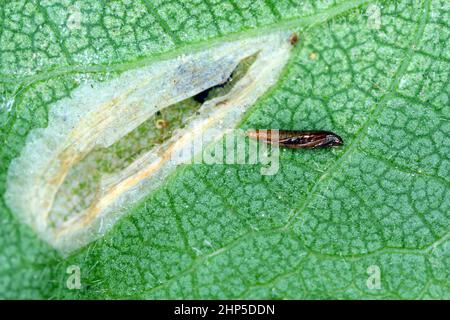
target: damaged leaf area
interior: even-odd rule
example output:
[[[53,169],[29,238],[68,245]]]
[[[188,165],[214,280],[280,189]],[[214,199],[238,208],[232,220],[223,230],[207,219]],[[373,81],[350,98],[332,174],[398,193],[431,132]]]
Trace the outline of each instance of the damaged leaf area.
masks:
[[[279,32],[263,36],[228,42],[196,53],[186,54],[142,68],[126,72],[110,81],[87,83],[74,90],[70,97],[60,101],[51,108],[47,128],[32,130],[20,156],[12,161],[8,172],[7,189],[5,196],[6,203],[19,218],[35,230],[40,237],[65,254],[86,244],[104,234],[124,212],[154,189],[160,186],[167,176],[178,164],[172,159],[181,153],[188,158],[197,156],[191,141],[201,139],[206,145],[219,139],[226,130],[234,128],[246,111],[276,80],[288,59],[291,46],[288,32]],[[155,119],[167,109],[171,115],[175,112],[182,113],[179,123],[168,127],[167,120]],[[210,90],[212,98],[200,104],[196,96]],[[159,135],[151,128],[153,124],[158,129],[166,129],[167,133]],[[225,85],[234,74],[233,86]],[[213,131],[217,134],[205,134]]]

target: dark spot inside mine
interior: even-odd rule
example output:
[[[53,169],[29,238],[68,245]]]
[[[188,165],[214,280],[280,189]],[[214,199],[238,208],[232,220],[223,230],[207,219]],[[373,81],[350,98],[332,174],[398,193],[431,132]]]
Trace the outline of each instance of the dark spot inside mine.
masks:
[[[200,103],[204,103],[207,99],[210,92],[215,89],[220,88],[222,88],[227,84],[232,81],[232,75],[234,74],[231,74],[225,81],[217,85],[211,87],[201,92],[194,96],[193,97],[194,100]]]
[[[220,83],[210,87],[192,97],[194,101],[203,104],[206,100],[210,99],[227,94],[235,84],[241,80],[247,73],[249,69],[258,56],[259,52],[258,52],[250,56],[244,58],[240,61],[236,67],[226,79]]]
[[[206,100],[209,94],[210,90],[212,90],[212,88],[207,89],[199,93],[193,97],[194,100],[200,103],[204,103]]]

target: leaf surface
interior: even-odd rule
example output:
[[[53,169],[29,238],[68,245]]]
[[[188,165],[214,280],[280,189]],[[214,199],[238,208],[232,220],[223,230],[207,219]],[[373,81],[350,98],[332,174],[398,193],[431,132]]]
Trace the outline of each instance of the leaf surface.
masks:
[[[279,173],[273,176],[261,176],[258,166],[232,165],[195,165],[181,167],[165,184],[123,217],[105,236],[65,258],[39,239],[31,229],[20,223],[0,197],[0,297],[5,298],[308,298],[449,298],[450,242],[448,238],[450,205],[449,158],[449,4],[446,0],[355,1],[210,1],[80,1],[0,2],[0,192],[5,193],[7,171],[12,159],[20,154],[30,130],[47,126],[48,109],[88,79],[103,79],[133,68],[233,39],[263,34],[271,30],[296,30],[301,37],[282,76],[273,88],[256,103],[242,124],[243,128],[322,129],[338,132],[344,139],[345,147],[333,150],[282,151]],[[68,290],[66,269],[72,265],[80,266],[82,289]],[[369,285],[374,273],[379,272],[381,284],[376,288]]]

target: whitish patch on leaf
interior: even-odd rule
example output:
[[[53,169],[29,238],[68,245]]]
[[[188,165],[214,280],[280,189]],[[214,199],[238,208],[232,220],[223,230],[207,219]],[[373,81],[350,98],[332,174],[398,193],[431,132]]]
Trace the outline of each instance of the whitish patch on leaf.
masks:
[[[88,243],[104,234],[130,206],[138,202],[150,191],[158,187],[176,166],[172,160],[175,154],[190,158],[196,156],[192,141],[202,136],[204,145],[219,140],[226,129],[233,128],[245,112],[277,79],[288,58],[291,46],[289,33],[279,32],[266,35],[224,43],[205,50],[158,62],[139,69],[128,71],[110,81],[97,83],[87,83],[74,90],[70,98],[59,101],[51,109],[47,128],[32,130],[20,156],[13,160],[9,168],[5,198],[8,205],[18,217],[36,231],[39,236],[64,254],[68,253]],[[180,102],[227,80],[240,61],[252,56],[257,56],[243,77],[234,84],[230,91],[222,96],[213,98],[203,103],[195,116],[191,116],[188,123],[163,142],[140,154],[116,171],[101,175],[98,183],[89,189],[89,178],[94,175],[90,166],[95,160],[82,165],[94,150],[109,148],[126,135],[136,132],[141,124],[163,109]],[[203,135],[207,130],[216,133],[211,135]]]

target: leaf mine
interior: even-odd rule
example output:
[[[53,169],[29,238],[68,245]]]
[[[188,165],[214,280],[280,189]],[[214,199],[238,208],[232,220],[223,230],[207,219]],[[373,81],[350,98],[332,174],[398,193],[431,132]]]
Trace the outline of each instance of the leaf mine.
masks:
[[[67,254],[102,236],[132,206],[139,202],[151,191],[160,186],[178,164],[172,160],[176,154],[192,159],[199,150],[194,150],[190,142],[201,137],[204,145],[213,143],[222,137],[221,133],[236,126],[248,108],[275,83],[289,56],[292,41],[288,32],[278,32],[260,36],[223,43],[202,51],[186,54],[123,73],[115,78],[106,82],[85,83],[73,91],[71,96],[56,103],[51,107],[47,127],[33,130],[29,135],[20,156],[12,161],[8,173],[5,200],[10,209],[42,238],[63,254]],[[200,103],[192,97],[209,90],[206,99]],[[202,135],[210,129],[217,134]],[[237,67],[250,60],[244,69]]]

